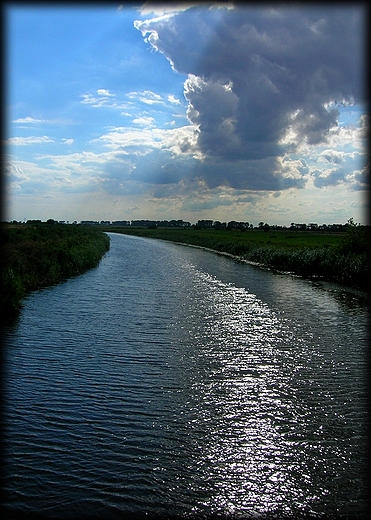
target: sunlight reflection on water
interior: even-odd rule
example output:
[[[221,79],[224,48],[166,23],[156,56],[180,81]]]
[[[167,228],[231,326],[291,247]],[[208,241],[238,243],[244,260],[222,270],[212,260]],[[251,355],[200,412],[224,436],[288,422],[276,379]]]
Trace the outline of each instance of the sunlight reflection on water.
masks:
[[[198,357],[203,360],[208,359],[208,375],[203,378],[196,376],[191,393],[199,397],[197,417],[192,426],[202,431],[202,424],[206,425],[198,447],[197,470],[202,481],[204,493],[212,491],[208,498],[194,508],[195,512],[209,511],[213,513],[232,514],[237,513],[262,514],[271,511],[304,513],[315,513],[311,506],[328,494],[328,479],[337,473],[344,459],[334,437],[333,443],[323,439],[328,413],[317,414],[318,408],[310,402],[318,391],[316,369],[328,370],[332,360],[326,366],[319,351],[306,341],[312,334],[297,335],[287,323],[254,295],[231,284],[225,284],[206,273],[195,271],[193,275],[204,302],[192,331],[192,340],[198,342]],[[297,393],[305,376],[305,393]],[[326,477],[321,481],[318,471]],[[326,398],[331,399],[329,389]]]

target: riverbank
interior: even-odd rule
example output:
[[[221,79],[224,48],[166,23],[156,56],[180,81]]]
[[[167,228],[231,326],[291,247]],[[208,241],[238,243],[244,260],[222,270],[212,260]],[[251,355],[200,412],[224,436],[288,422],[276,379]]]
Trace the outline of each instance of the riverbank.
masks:
[[[186,229],[114,227],[100,227],[107,231],[165,240],[206,248],[219,253],[226,253],[241,261],[247,262],[277,271],[290,273],[311,279],[313,278],[326,280],[369,291],[371,277],[370,260],[370,228],[363,226],[351,226],[346,233],[331,233],[308,231],[277,230],[265,232],[261,230],[250,230],[242,232],[238,230],[194,229]]]
[[[14,318],[22,307],[22,301],[29,292],[46,286],[53,285],[67,278],[81,274],[87,270],[98,265],[103,255],[109,248],[110,241],[108,236],[100,230],[78,225],[69,225],[41,223],[39,224],[3,224],[1,228],[2,257],[1,274],[1,315],[3,320],[8,321]]]

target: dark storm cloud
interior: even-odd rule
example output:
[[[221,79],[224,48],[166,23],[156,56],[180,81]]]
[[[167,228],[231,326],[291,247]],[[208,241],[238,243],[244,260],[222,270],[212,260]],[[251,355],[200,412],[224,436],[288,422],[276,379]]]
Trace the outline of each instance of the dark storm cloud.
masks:
[[[210,158],[200,163],[196,164],[193,170],[193,175],[205,181],[210,189],[222,185],[243,190],[281,190],[294,187],[299,188],[303,188],[305,184],[304,178],[300,176],[294,177],[288,176],[286,177],[281,174],[284,169],[273,156],[261,159],[237,160],[232,162],[224,160],[220,161]]]
[[[338,111],[335,104],[364,101],[363,53],[365,11],[357,7],[308,6],[264,7],[252,6],[232,9],[207,9],[195,6],[170,18],[162,18],[135,23],[137,27],[154,47],[166,56],[175,70],[188,75],[184,94],[189,104],[188,119],[199,128],[198,146],[205,159],[198,168],[210,186],[226,181],[230,186],[257,189],[282,189],[291,185],[303,186],[303,179],[279,179],[274,158],[284,155],[286,150],[281,141],[291,127],[298,145],[303,142],[309,145],[325,143],[330,129],[337,125]],[[224,166],[223,174],[208,167],[220,160]],[[256,167],[256,161],[262,161],[260,169]]]

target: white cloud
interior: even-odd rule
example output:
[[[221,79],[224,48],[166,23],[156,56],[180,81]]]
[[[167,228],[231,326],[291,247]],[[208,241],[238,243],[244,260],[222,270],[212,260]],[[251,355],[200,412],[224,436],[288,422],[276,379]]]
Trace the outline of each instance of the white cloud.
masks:
[[[166,105],[167,103],[161,95],[150,90],[136,91],[129,92],[124,96],[130,101],[118,101],[115,94],[110,93],[108,90],[103,89],[99,89],[96,96],[91,93],[88,93],[80,95],[81,103],[85,105],[89,105],[95,108],[103,107],[117,109],[136,110],[134,102],[139,102],[148,105]],[[170,96],[172,105],[177,102],[174,97]],[[122,115],[130,115],[130,112],[123,112]]]
[[[28,175],[24,172],[20,165],[13,162],[8,162],[5,166],[5,173],[8,178],[10,182],[14,182],[25,181],[29,180],[29,179]]]
[[[167,98],[170,103],[178,105],[181,105],[181,103],[179,99],[175,98],[176,97],[172,95],[168,95]]]
[[[26,117],[17,118],[11,122],[20,125],[18,124],[33,125],[47,124],[62,125],[73,124],[73,121],[65,119],[60,118],[54,119],[37,119],[30,116],[26,116]]]
[[[149,90],[143,90],[145,91],[132,92],[128,93],[127,96],[128,98],[140,101],[143,103],[151,105],[156,104],[165,104],[165,103],[161,95],[155,93]]]
[[[155,121],[153,117],[146,117],[144,116],[133,119],[132,123],[143,126],[152,126],[154,122]]]
[[[285,179],[304,179],[309,172],[309,167],[304,159],[292,159],[288,156],[282,157],[284,158],[278,157],[278,164],[277,173]]]
[[[55,141],[51,139],[47,136],[28,136],[26,137],[12,137],[6,140],[5,143],[10,145],[17,146],[25,146],[39,144],[51,143]]]
[[[54,155],[39,155],[36,159],[40,162],[48,162],[50,166],[57,171],[68,171],[83,175],[92,173],[92,168],[95,172],[102,172],[102,167],[107,161],[111,160],[114,155],[112,152],[98,153],[83,151],[70,154]]]
[[[82,98],[81,103],[85,105],[89,105],[95,108],[105,107],[107,108],[120,109],[120,110],[129,108],[131,103],[120,102],[116,101],[116,95],[112,93],[105,89],[98,89],[96,92],[97,96],[90,93],[80,95],[80,98]]]
[[[161,16],[167,14],[171,14],[186,10],[196,4],[193,2],[166,2],[160,3],[162,2],[155,2],[147,1],[140,7],[141,15],[156,14],[157,16]],[[206,2],[203,3],[207,4]]]
[[[100,143],[113,150],[122,150],[124,154],[126,149],[129,149],[136,153],[147,153],[151,149],[160,147],[160,137],[161,131],[154,129],[140,129],[128,127],[117,127],[112,129],[107,133],[92,141],[94,143]]]
[[[13,123],[21,123],[28,124],[43,123],[47,122],[47,121],[39,119],[36,119],[29,116],[21,118],[19,118],[13,121]]]
[[[108,97],[114,97],[116,96],[108,91],[109,90],[103,89],[98,89],[97,92],[98,95]]]
[[[80,96],[82,99],[81,103],[84,104],[91,105],[95,107],[107,106],[107,104],[112,105],[111,101],[107,101],[110,99],[109,98],[108,96],[95,97],[91,94],[90,93],[86,94],[83,94]]]
[[[140,155],[146,154],[155,149],[170,152],[176,156],[200,157],[197,145],[197,133],[193,125],[170,129],[148,128],[147,119],[145,122],[147,128],[141,129],[126,127],[117,127],[112,129],[107,133],[94,140],[94,142],[100,142],[112,150],[127,154]]]

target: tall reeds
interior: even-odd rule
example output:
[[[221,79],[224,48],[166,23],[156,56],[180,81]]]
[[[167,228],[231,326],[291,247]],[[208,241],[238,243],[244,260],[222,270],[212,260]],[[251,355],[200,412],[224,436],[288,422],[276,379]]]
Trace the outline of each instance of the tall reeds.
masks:
[[[108,236],[99,230],[78,225],[46,224],[31,225],[25,224],[18,225],[3,225],[1,230],[2,246],[1,287],[1,315],[6,320],[17,314],[22,306],[22,300],[28,292],[39,288],[57,283],[64,279],[80,274],[98,264],[104,254],[109,248],[110,241]]]

